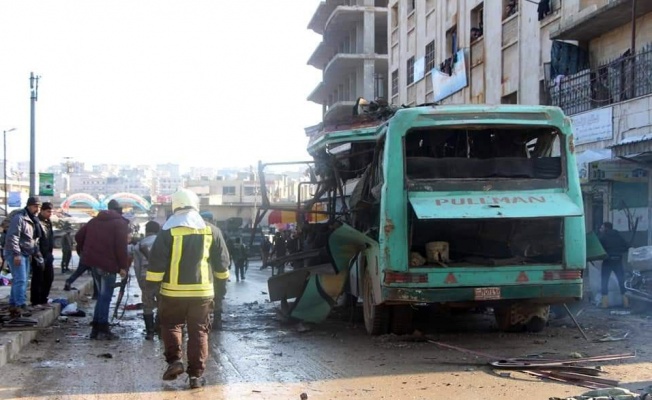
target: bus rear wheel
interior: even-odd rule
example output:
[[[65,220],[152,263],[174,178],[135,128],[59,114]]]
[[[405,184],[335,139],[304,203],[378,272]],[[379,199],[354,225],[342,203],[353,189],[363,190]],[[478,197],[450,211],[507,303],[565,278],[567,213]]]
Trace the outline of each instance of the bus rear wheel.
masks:
[[[369,271],[365,269],[363,284],[363,311],[365,327],[368,334],[373,335],[381,335],[387,333],[389,326],[389,310],[387,306],[374,304],[373,287],[372,280]]]

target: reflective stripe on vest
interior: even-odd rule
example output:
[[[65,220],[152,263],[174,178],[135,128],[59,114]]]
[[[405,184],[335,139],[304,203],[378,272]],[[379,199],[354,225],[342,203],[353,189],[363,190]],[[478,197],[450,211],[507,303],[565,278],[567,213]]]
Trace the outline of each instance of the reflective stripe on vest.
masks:
[[[169,282],[162,282],[160,294],[172,297],[214,297],[214,291],[211,276],[211,267],[208,261],[210,254],[210,249],[213,239],[211,228],[207,226],[203,229],[197,229],[186,227],[176,227],[171,229],[172,245]],[[183,252],[183,237],[190,235],[203,235],[203,253],[200,262],[200,282],[193,284],[179,284],[179,275],[180,263]]]

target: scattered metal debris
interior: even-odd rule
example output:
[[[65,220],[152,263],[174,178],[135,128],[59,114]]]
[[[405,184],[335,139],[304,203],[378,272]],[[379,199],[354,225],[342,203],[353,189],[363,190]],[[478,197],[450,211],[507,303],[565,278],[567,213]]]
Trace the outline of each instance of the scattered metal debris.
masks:
[[[580,325],[577,320],[568,307],[566,303],[564,303],[563,306],[565,310],[572,320],[573,322],[584,338],[585,340],[589,341],[588,337]]]
[[[605,335],[604,336],[600,338],[595,340],[595,342],[611,342],[622,341],[627,339],[629,334],[629,330],[621,336],[613,336],[609,334]]]
[[[429,339],[428,342],[444,348],[456,350],[463,353],[494,360],[489,362],[491,366],[499,370],[508,370],[519,371],[534,376],[593,389],[598,389],[612,387],[618,385],[619,381],[598,376],[604,372],[600,367],[587,367],[576,365],[584,363],[619,360],[636,357],[634,353],[588,357],[584,357],[579,353],[571,353],[569,357],[577,357],[573,359],[551,359],[539,358],[535,360],[524,358],[503,358],[480,352],[438,342]],[[498,376],[503,376],[500,371]]]

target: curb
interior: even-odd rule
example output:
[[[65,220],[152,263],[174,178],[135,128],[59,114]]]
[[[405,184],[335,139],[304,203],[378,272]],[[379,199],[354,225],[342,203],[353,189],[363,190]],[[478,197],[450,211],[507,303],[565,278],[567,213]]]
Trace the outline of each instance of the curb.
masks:
[[[0,368],[16,358],[22,349],[32,342],[39,333],[39,329],[30,330],[3,332],[0,327]],[[61,308],[61,304],[55,304],[54,308],[42,310],[35,313],[31,317],[38,321],[37,328],[45,328],[50,326],[56,321],[60,314]],[[93,279],[86,279],[83,283],[79,282],[80,290],[65,292],[52,289],[60,295],[51,297],[60,298],[66,298],[69,303],[78,301],[85,293],[92,291]]]

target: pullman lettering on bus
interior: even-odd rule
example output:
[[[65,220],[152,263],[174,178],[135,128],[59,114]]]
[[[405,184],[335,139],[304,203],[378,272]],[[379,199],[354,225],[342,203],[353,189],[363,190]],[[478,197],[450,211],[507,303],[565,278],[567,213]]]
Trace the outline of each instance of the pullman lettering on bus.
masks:
[[[451,198],[435,199],[436,206],[451,205],[459,206],[464,205],[491,205],[514,204],[535,204],[546,203],[546,198],[543,196],[506,196],[502,197],[491,197],[469,198],[460,197],[456,198]]]

